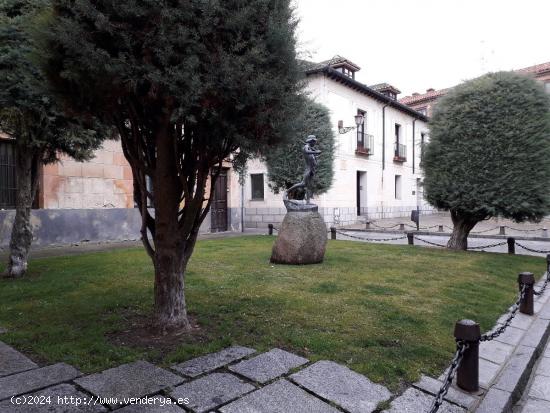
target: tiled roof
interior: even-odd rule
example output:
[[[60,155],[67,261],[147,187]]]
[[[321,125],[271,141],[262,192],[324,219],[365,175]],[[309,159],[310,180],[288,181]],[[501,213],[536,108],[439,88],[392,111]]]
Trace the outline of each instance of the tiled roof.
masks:
[[[542,73],[549,72],[550,70],[550,62],[546,62],[546,63],[539,64],[521,69],[516,70],[517,72],[526,73],[540,74]]]
[[[337,55],[332,58],[318,63],[308,62],[308,70],[312,70],[321,69],[325,67],[333,67],[342,64],[346,64],[352,67],[357,71],[361,69],[358,65],[343,57],[338,55]]]
[[[401,91],[395,87],[387,83],[378,83],[380,84],[371,85],[368,87],[377,91],[390,90],[397,94],[401,93]]]
[[[419,94],[411,96],[407,96],[400,99],[399,98],[399,102],[408,105],[415,104],[425,100],[431,100],[437,98],[446,94],[451,88],[445,88],[447,89],[436,90],[428,92],[423,94]],[[532,66],[520,69],[515,70],[515,72],[527,74],[536,74],[534,75],[550,72],[550,61],[545,63],[539,64]]]

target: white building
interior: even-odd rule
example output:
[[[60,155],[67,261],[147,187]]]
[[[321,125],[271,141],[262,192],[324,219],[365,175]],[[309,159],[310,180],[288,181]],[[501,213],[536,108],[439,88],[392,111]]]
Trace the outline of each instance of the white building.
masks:
[[[428,138],[428,128],[426,116],[396,101],[399,90],[386,83],[369,87],[355,80],[359,67],[345,58],[337,56],[333,60],[312,65],[307,72],[308,87],[311,97],[329,109],[337,141],[334,168],[334,179],[331,189],[314,200],[328,225],[346,225],[378,218],[410,215],[411,209],[432,209],[423,199],[421,186],[422,176],[420,165],[422,145]],[[261,161],[252,161],[249,166],[242,203],[244,207],[243,221],[246,227],[260,227],[281,222],[286,212],[282,200],[282,194],[272,194],[267,184],[267,168]],[[353,128],[356,114],[363,114],[364,123],[357,128]]]

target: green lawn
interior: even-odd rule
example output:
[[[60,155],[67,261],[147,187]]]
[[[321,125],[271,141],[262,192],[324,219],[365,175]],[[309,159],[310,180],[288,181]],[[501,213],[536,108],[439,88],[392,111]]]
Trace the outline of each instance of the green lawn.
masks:
[[[151,262],[141,248],[58,258],[37,259],[31,263],[29,279],[0,281],[0,325],[11,330],[0,339],[27,353],[40,362],[68,362],[87,373],[144,357],[165,366],[234,344],[251,346],[261,351],[277,346],[305,356],[313,360],[330,359],[342,363],[395,390],[401,383],[416,380],[421,372],[433,375],[440,374],[451,358],[454,348],[452,333],[455,321],[463,317],[479,321],[483,330],[487,330],[515,299],[517,289],[516,278],[520,271],[531,271],[541,277],[546,263],[541,258],[470,252],[452,252],[416,247],[368,244],[345,241],[329,241],[324,264],[297,267],[272,265],[268,261],[274,238],[263,236],[199,241],[191,262],[187,278],[187,300],[190,312],[202,328],[197,334],[158,341],[160,346],[146,346],[133,343],[131,325],[151,313],[153,278]]]

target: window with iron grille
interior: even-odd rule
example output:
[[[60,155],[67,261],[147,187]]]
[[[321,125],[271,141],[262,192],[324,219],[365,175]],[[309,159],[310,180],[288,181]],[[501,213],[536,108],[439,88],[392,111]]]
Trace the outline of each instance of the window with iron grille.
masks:
[[[251,174],[251,194],[252,200],[263,200],[264,198],[264,179],[263,174]]]
[[[358,110],[357,113],[359,115],[363,115],[363,123],[357,127],[357,149],[366,149],[365,133],[367,121],[366,112],[362,111],[363,110]]]
[[[16,188],[15,177],[15,146],[12,140],[0,140],[0,209],[14,209],[15,207]]]

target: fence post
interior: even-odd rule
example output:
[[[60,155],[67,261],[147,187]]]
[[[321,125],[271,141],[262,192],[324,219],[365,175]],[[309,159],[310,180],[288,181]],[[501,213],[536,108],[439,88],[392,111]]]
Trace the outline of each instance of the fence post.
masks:
[[[407,233],[408,245],[414,245],[414,234],[412,232],[409,232]]]
[[[331,227],[330,229],[331,233],[331,238],[332,240],[336,240],[336,229],[335,227]]]
[[[509,237],[507,238],[508,250],[508,254],[515,254],[515,238],[511,237]]]
[[[444,230],[443,225],[439,225],[438,228],[438,232],[444,232]]]
[[[503,235],[507,234],[505,232],[505,226],[500,226],[500,231],[499,235]]]
[[[273,235],[273,224],[269,223],[271,224],[268,224],[268,233],[269,235]]]
[[[542,232],[542,237],[543,237],[547,238],[548,236],[548,231],[546,227],[543,227]]]
[[[399,224],[399,230],[404,231],[405,229],[405,225],[403,224]]]
[[[370,223],[371,225],[370,221],[366,221],[366,228],[367,230],[370,229]]]
[[[464,353],[462,360],[457,371],[457,385],[462,389],[469,392],[474,392],[479,390],[479,342],[481,335],[480,326],[475,321],[469,320],[461,320],[456,322],[454,333],[455,339],[464,341],[468,346]]]
[[[530,272],[523,272],[518,275],[518,281],[520,292],[523,285],[526,285],[525,295],[524,299],[520,302],[520,306],[519,311],[524,314],[530,315],[534,315],[534,287],[535,281],[534,274]]]

